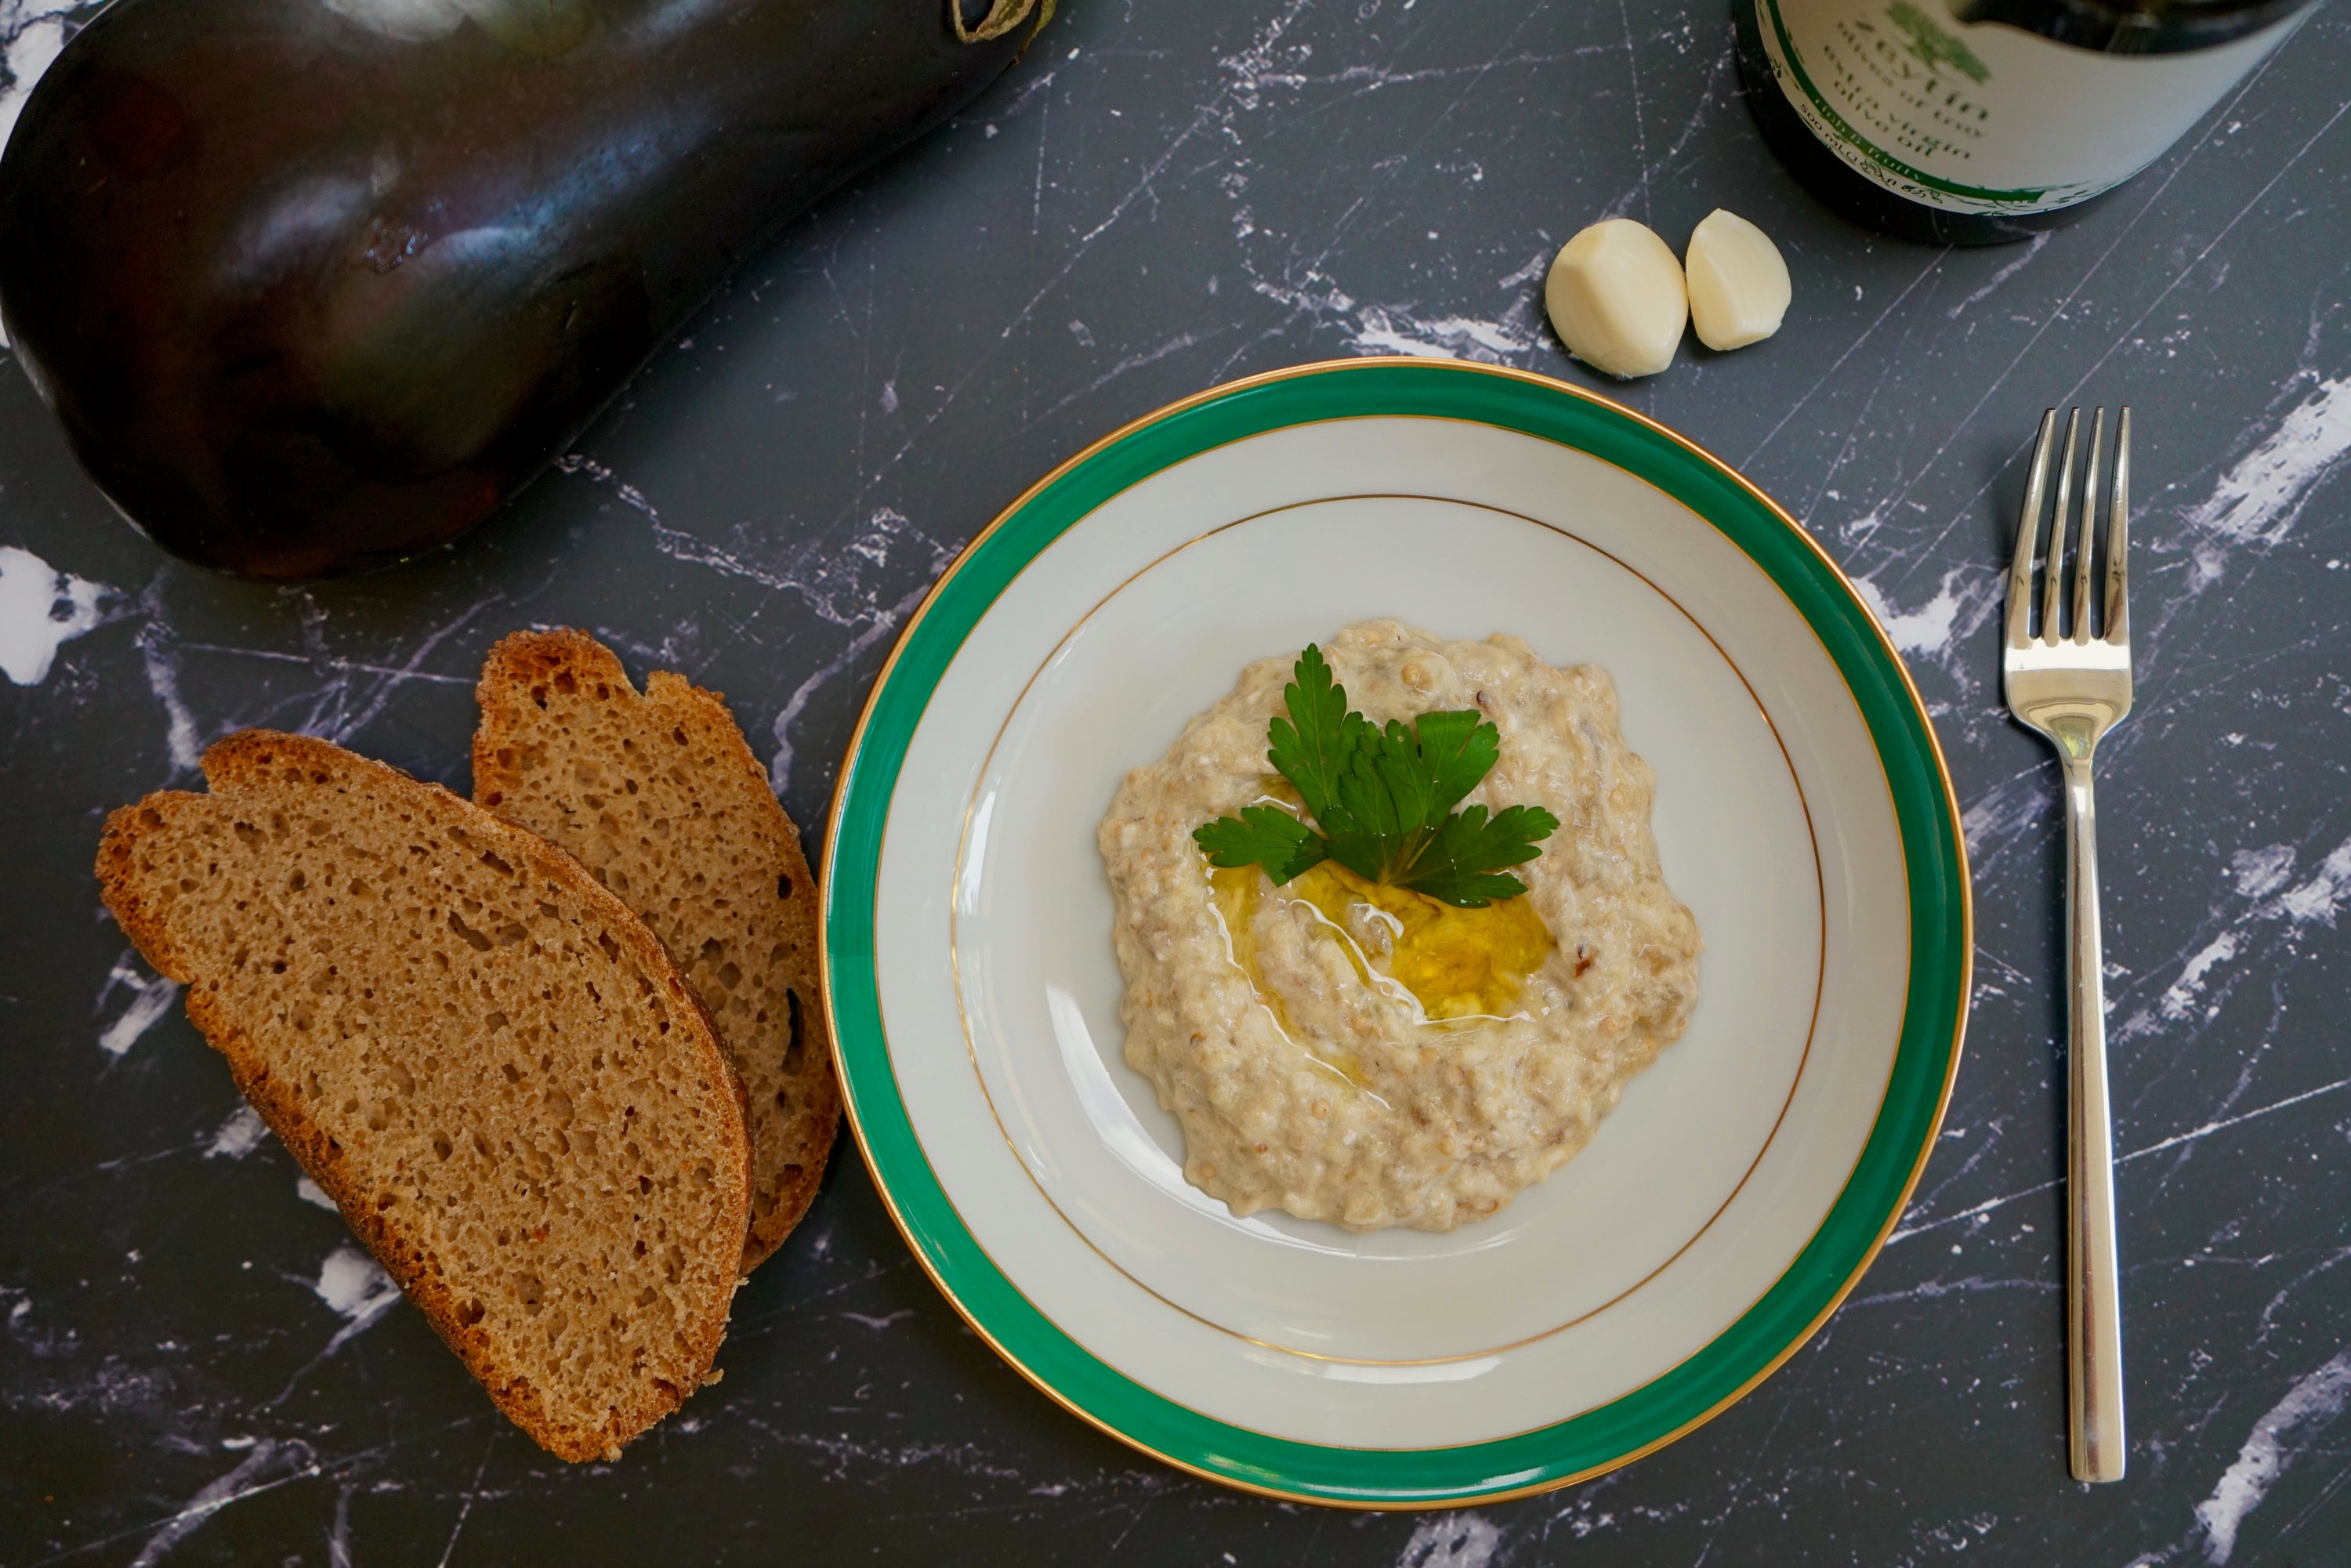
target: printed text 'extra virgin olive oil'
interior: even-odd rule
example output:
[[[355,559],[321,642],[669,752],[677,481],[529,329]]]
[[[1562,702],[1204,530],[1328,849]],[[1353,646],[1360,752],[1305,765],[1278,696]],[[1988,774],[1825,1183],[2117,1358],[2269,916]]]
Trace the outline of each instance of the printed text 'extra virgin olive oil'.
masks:
[[[1747,98],[1767,141],[1813,193],[1850,218],[1908,238],[1935,243],[1983,244],[2019,239],[2065,222],[2150,164],[2262,60],[2298,25],[2304,0],[1733,0]]]

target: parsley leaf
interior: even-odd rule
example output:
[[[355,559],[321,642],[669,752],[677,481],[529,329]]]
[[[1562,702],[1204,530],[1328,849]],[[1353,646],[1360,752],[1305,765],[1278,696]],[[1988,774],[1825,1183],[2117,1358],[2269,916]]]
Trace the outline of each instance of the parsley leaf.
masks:
[[[1417,778],[1416,758],[1408,732],[1393,722],[1384,732],[1368,728],[1349,757],[1347,768],[1338,780],[1338,801],[1347,820],[1327,829],[1333,841],[1332,857],[1358,874],[1375,882],[1391,882],[1396,856],[1405,849],[1405,841],[1421,827],[1428,794]]]
[[[1328,858],[1369,881],[1409,888],[1458,907],[1478,907],[1526,892],[1520,880],[1499,870],[1537,858],[1539,841],[1558,829],[1558,820],[1541,807],[1514,806],[1492,815],[1482,805],[1454,810],[1499,759],[1499,730],[1475,709],[1422,714],[1410,727],[1394,720],[1380,727],[1346,706],[1346,694],[1314,645],[1302,652],[1283,695],[1288,716],[1270,720],[1268,760],[1296,788],[1314,827],[1275,806],[1259,805],[1196,828],[1193,836],[1218,868],[1261,865],[1278,886]]]
[[[1542,808],[1516,805],[1490,817],[1484,806],[1472,806],[1446,819],[1423,849],[1401,884],[1447,904],[1479,908],[1490,902],[1518,896],[1527,890],[1515,876],[1496,873],[1496,868],[1522,863],[1540,855],[1536,843],[1558,829],[1558,819]]]
[[[1415,721],[1420,747],[1428,763],[1432,786],[1430,821],[1435,821],[1454,810],[1494,766],[1499,757],[1499,731],[1474,709],[1423,714]]]
[[[1276,807],[1260,805],[1243,808],[1240,818],[1222,818],[1196,829],[1193,836],[1216,866],[1229,869],[1261,863],[1276,886],[1283,884],[1326,857],[1326,841],[1301,820]]]
[[[1295,682],[1283,689],[1289,718],[1274,717],[1269,725],[1269,761],[1296,788],[1314,819],[1334,831],[1342,831],[1332,820],[1340,779],[1345,772],[1350,756],[1370,727],[1367,720],[1348,709],[1345,689],[1335,681],[1318,647],[1309,644],[1294,666]]]

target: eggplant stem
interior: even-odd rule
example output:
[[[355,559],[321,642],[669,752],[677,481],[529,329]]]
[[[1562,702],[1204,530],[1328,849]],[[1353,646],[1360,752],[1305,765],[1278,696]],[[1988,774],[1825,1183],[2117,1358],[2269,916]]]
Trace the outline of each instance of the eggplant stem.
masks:
[[[988,41],[1003,37],[1020,26],[1038,6],[1039,0],[993,0],[988,12],[975,26],[964,21],[962,0],[946,0],[946,7],[956,38],[966,44]],[[1052,14],[1055,0],[1044,0],[1042,14],[1038,16],[1037,26],[1040,28]]]

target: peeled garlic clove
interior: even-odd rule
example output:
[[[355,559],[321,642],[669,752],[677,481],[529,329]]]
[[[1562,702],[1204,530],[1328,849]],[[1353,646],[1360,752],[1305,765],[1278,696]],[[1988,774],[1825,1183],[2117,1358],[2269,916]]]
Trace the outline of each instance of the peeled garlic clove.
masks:
[[[1551,267],[1546,285],[1546,305],[1552,324],[1572,353],[1601,371],[1623,378],[1650,375],[1665,370],[1672,361],[1688,315],[1689,301],[1681,267],[1666,243],[1649,227],[1630,219],[1610,219],[1583,229],[1562,247]]]
[[[1772,336],[1780,328],[1792,295],[1788,267],[1773,242],[1756,225],[1719,208],[1696,225],[1687,250],[1687,285],[1690,312],[1698,337],[1708,348],[1719,350],[1740,348]]]

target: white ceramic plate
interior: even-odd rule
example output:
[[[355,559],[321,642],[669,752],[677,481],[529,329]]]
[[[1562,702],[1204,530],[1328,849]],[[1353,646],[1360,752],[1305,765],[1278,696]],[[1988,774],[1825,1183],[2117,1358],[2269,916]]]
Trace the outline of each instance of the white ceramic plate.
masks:
[[[910,625],[877,686],[844,768],[828,855],[825,968],[852,1120],[885,1197],[940,1287],[1008,1359],[1077,1413],[1169,1461],[1230,1483],[1317,1501],[1420,1508],[1560,1486],[1655,1448],[1722,1407],[1785,1358],[1842,1298],[1891,1227],[1930,1145],[1959,1048],[1970,941],[1963,850],[1942,759],[1900,663],[1844,580],[1785,516],[1704,453],[1617,405],[1532,376],[1424,361],[1316,366],[1221,388],[1133,425],[1047,478],[973,543]],[[1393,1230],[1365,1236],[1270,1212],[1242,1220],[1182,1181],[1180,1129],[1123,1059],[1111,904],[1093,831],[1126,769],[1161,756],[1189,717],[1228,692],[1241,666],[1381,614],[1458,638],[1514,632],[1552,664],[1599,663],[1616,676],[1625,734],[1658,776],[1655,825],[1667,877],[1707,938],[1693,1026],[1630,1089],[1585,1151],[1495,1218],[1444,1235]]]

